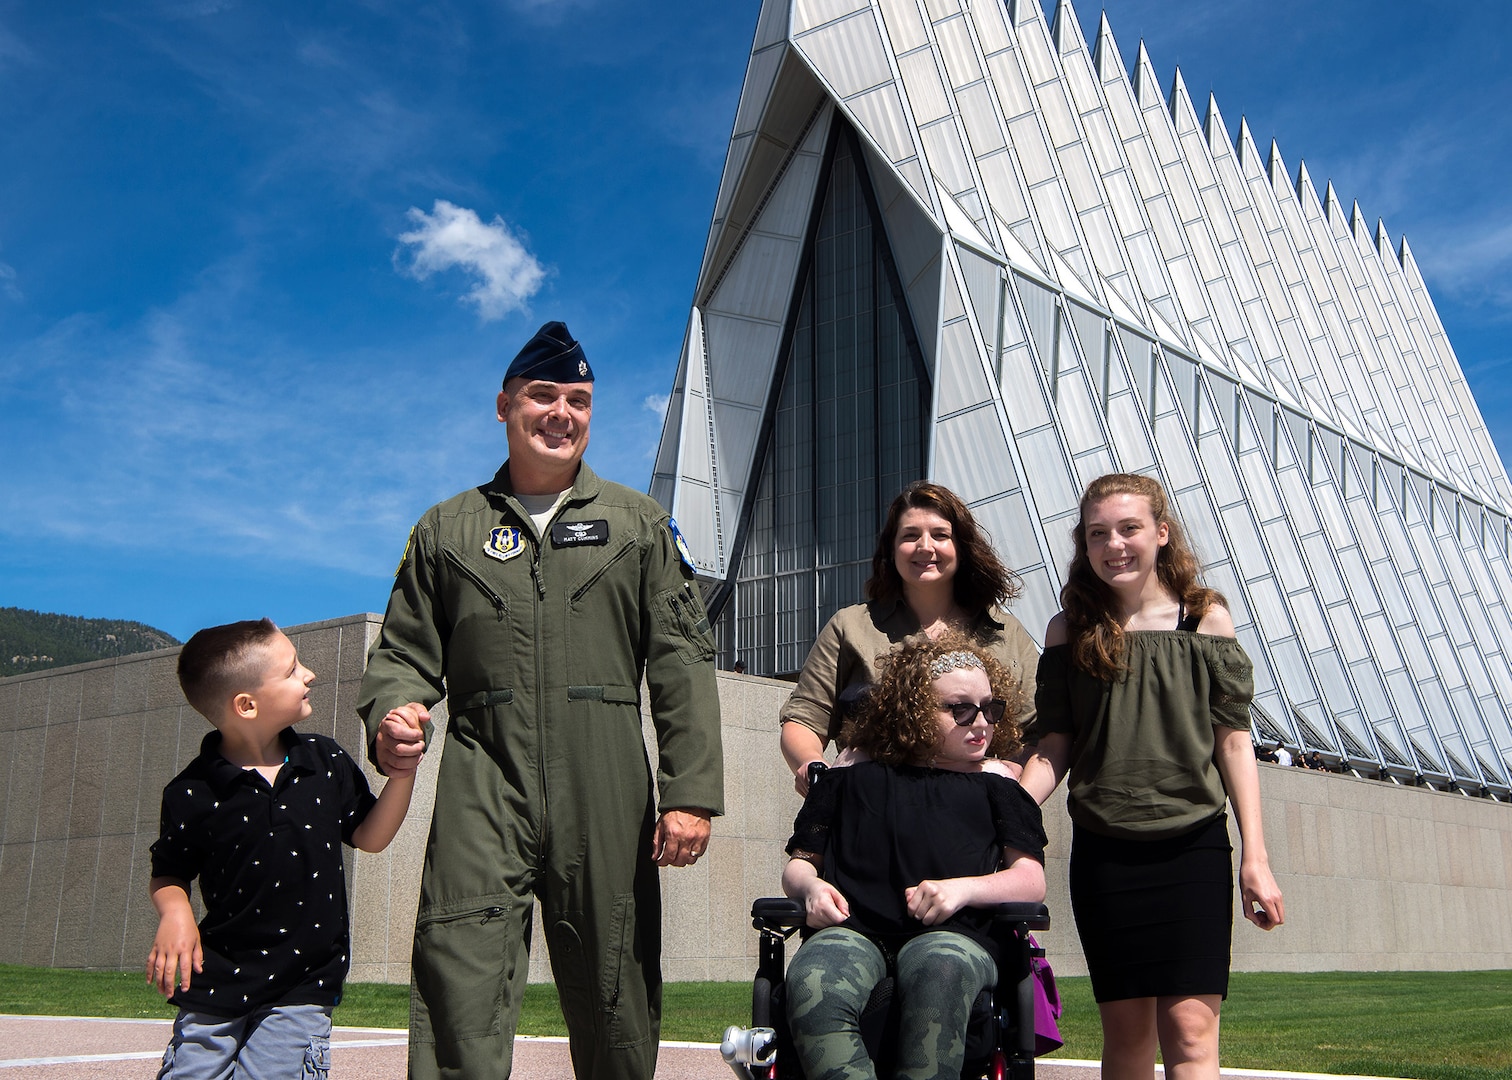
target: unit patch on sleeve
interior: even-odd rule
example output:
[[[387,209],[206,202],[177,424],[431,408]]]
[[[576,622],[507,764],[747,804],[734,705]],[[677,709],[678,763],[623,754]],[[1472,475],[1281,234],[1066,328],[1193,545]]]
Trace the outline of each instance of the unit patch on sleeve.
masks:
[[[676,524],[675,520],[669,518],[667,525],[673,539],[675,548],[680,559],[690,571],[697,572],[692,553],[683,535]]]
[[[553,523],[551,531],[551,541],[554,548],[572,547],[586,545],[606,545],[609,539],[609,528],[607,519],[593,519],[595,520],[573,522],[559,521]]]
[[[405,547],[398,565],[395,571],[396,579],[403,569],[410,555],[413,545],[415,527],[412,526],[407,538]]]
[[[516,526],[499,526],[492,529],[483,549],[485,555],[501,561],[506,561],[515,557],[522,553],[525,547],[522,541],[522,530]]]

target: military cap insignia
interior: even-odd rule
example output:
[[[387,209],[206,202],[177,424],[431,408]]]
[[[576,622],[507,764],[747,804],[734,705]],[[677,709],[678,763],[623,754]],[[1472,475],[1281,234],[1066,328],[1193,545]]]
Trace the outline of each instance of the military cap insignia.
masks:
[[[515,557],[522,553],[524,549],[521,529],[516,526],[499,526],[492,529],[484,546],[484,554],[500,561],[506,561]]]
[[[675,520],[668,518],[668,528],[672,536],[675,548],[681,561],[692,571],[696,572],[697,568],[691,551],[683,535],[677,526]]]

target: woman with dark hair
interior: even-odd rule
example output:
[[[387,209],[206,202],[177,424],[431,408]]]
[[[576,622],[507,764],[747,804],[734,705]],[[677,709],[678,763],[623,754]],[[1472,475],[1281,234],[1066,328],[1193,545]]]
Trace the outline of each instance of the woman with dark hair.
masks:
[[[1019,579],[1003,565],[966,504],[948,488],[922,480],[908,485],[892,502],[872,560],[872,574],[865,587],[867,602],[839,610],[822,629],[781,712],[781,747],[800,795],[807,792],[809,763],[822,760],[827,744],[838,739],[848,711],[877,679],[880,660],[901,642],[919,633],[933,639],[948,631],[960,631],[994,655],[1022,691],[1023,711],[1015,717],[1022,725],[1033,718],[1034,673],[1039,650],[1018,620],[1001,608],[1020,594]]]
[[[989,754],[1008,756],[1020,746],[1020,730],[1012,714],[1021,690],[994,656],[958,633],[934,640],[915,636],[885,660],[879,683],[846,726],[847,739],[870,760],[826,772],[813,784],[795,824],[782,884],[787,896],[804,903],[807,925],[817,931],[801,945],[787,971],[788,1013],[794,1044],[805,1075],[835,1080],[875,1076],[859,1031],[861,1013],[893,958],[898,1006],[897,1076],[955,1078],[961,1074],[969,1009],[981,990],[996,984],[998,956],[986,907],[1006,902],[1040,902],[1044,898],[1043,830],[1038,806]]]
[[[1198,581],[1198,563],[1159,483],[1147,477],[1113,473],[1093,481],[1084,494],[1060,613],[1050,621],[1038,674],[1037,717],[1026,738],[1036,744],[1023,770],[1022,785],[1042,805],[1069,770],[1067,804],[1073,825],[1070,872],[1072,906],[1101,1016],[1104,1039],[1102,1071],[1109,1080],[1153,1077],[1157,1045],[1172,1080],[1218,1080],[1219,1009],[1227,992],[1232,926],[1233,867],[1225,804],[1233,807],[1241,843],[1240,884],[1244,916],[1266,931],[1284,922],[1284,901],[1269,866],[1261,820],[1258,773],[1249,730],[1253,667],[1239,645],[1223,597]]]

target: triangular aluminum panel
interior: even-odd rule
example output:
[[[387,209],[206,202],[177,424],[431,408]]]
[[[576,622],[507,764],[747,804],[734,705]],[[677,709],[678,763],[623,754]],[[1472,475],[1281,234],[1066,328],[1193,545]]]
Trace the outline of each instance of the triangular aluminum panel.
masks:
[[[867,0],[792,0],[791,33],[795,38],[815,28],[828,24],[869,7]]]
[[[929,44],[929,35],[925,22],[920,13],[916,0],[880,0],[878,6],[893,54],[899,56]]]
[[[936,329],[939,324],[943,236],[946,230],[926,214],[914,194],[888,163],[880,161],[870,148],[863,148],[863,156],[882,218],[888,242],[908,303],[913,325],[917,328],[926,366],[934,371]]]
[[[971,320],[959,320],[944,327],[941,332],[941,360],[938,379],[937,412],[939,416],[949,416],[966,408],[994,400],[993,390],[984,367],[979,346],[971,328]],[[956,290],[959,286],[953,282],[947,286],[947,292]]]
[[[759,408],[767,398],[782,334],[782,321],[765,321],[727,316],[712,310],[705,314],[705,333],[709,355],[718,359],[712,369],[711,383],[716,400],[730,401]]]
[[[1146,49],[1144,41],[1140,40],[1131,82],[1136,101],[1141,111],[1156,107],[1164,107],[1165,100],[1160,90],[1152,62]]]
[[[1051,39],[1058,53],[1063,56],[1085,53],[1086,48],[1071,0],[1057,0],[1050,28]]]
[[[763,413],[760,407],[746,407],[715,400],[714,409],[720,484],[721,521],[730,522],[736,521],[745,496],[744,487],[752,473],[754,454],[758,445]]]
[[[721,575],[727,554],[722,548],[718,501],[714,490],[716,470],[714,448],[717,441],[707,391],[707,368],[701,312],[695,307],[692,312],[681,366],[686,373],[686,379],[678,445],[678,480],[671,510],[686,538],[699,572]]]
[[[1014,43],[1014,35],[1007,21],[1007,13],[1003,5],[998,3],[968,5],[969,14],[976,29],[980,50],[983,55],[989,56],[1012,47]]]
[[[1013,464],[1014,459],[996,406],[985,406],[938,421],[934,428],[936,444],[932,477],[972,504],[1018,488],[1020,481]]]
[[[803,62],[786,49],[784,62],[769,93],[756,133],[733,140],[721,181],[717,211],[700,268],[696,297],[703,302],[746,235],[752,219],[770,195],[771,189],[799,149],[805,138],[827,131],[829,112],[824,106],[823,91]]]
[[[1110,23],[1105,10],[1101,13],[1098,32],[1092,56],[1094,69],[1100,82],[1105,84],[1115,79],[1127,81],[1128,75],[1122,63]]]
[[[828,87],[835,98],[842,102],[855,95],[893,81],[894,74],[880,29],[869,6],[862,11],[806,33],[795,32],[793,42],[820,80]]]
[[[977,224],[957,200],[941,187],[937,194],[949,230],[984,250],[995,251],[997,247],[979,228]]]
[[[1001,268],[999,263],[958,242],[955,247],[965,294],[970,298],[972,312],[981,337],[986,343],[995,340],[1001,299]]]
[[[954,272],[950,270],[946,275],[942,293],[942,307],[940,315],[940,322],[945,325],[950,325],[968,315],[968,310],[962,290],[957,285]]]
[[[755,132],[766,109],[770,94],[788,50],[784,42],[753,53],[748,64],[747,73],[736,114],[733,135],[738,136]]]
[[[753,47],[753,52],[786,39],[789,31],[791,0],[763,0],[757,23]]]

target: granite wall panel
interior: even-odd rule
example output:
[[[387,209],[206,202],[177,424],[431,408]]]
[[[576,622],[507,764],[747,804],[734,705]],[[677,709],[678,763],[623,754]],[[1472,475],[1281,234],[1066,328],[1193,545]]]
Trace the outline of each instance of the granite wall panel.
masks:
[[[0,907],[23,913],[18,932],[0,937],[0,962],[135,970],[144,961],[157,925],[146,891],[162,786],[195,755],[209,725],[180,700],[173,673],[178,651],[167,651],[0,680],[0,782],[7,798],[0,814]],[[1272,864],[1287,896],[1288,925],[1268,935],[1239,920],[1233,937],[1236,969],[1294,970],[1512,967],[1512,806],[1427,790],[1261,765],[1263,809]],[[662,870],[666,978],[673,980],[742,978],[752,967],[756,943],[747,915],[752,898],[779,893],[784,844],[799,802],[777,750],[776,715],[789,686],[755,677],[721,673],[719,684],[726,756],[727,814],[717,820],[709,852],[694,868]],[[348,883],[353,912],[353,978],[406,982],[419,881],[439,760],[444,752],[445,709],[437,708],[439,738],[422,767],[409,817],[387,853],[353,855]],[[290,629],[303,658],[318,672],[316,730],[331,732],[360,760],[364,735],[353,709],[366,652],[380,621],[363,615]],[[1065,885],[1070,832],[1060,791],[1046,804],[1048,890],[1054,925],[1044,937],[1058,972],[1084,972]],[[548,980],[550,967],[537,922],[530,977]],[[375,791],[383,781],[366,766]]]

